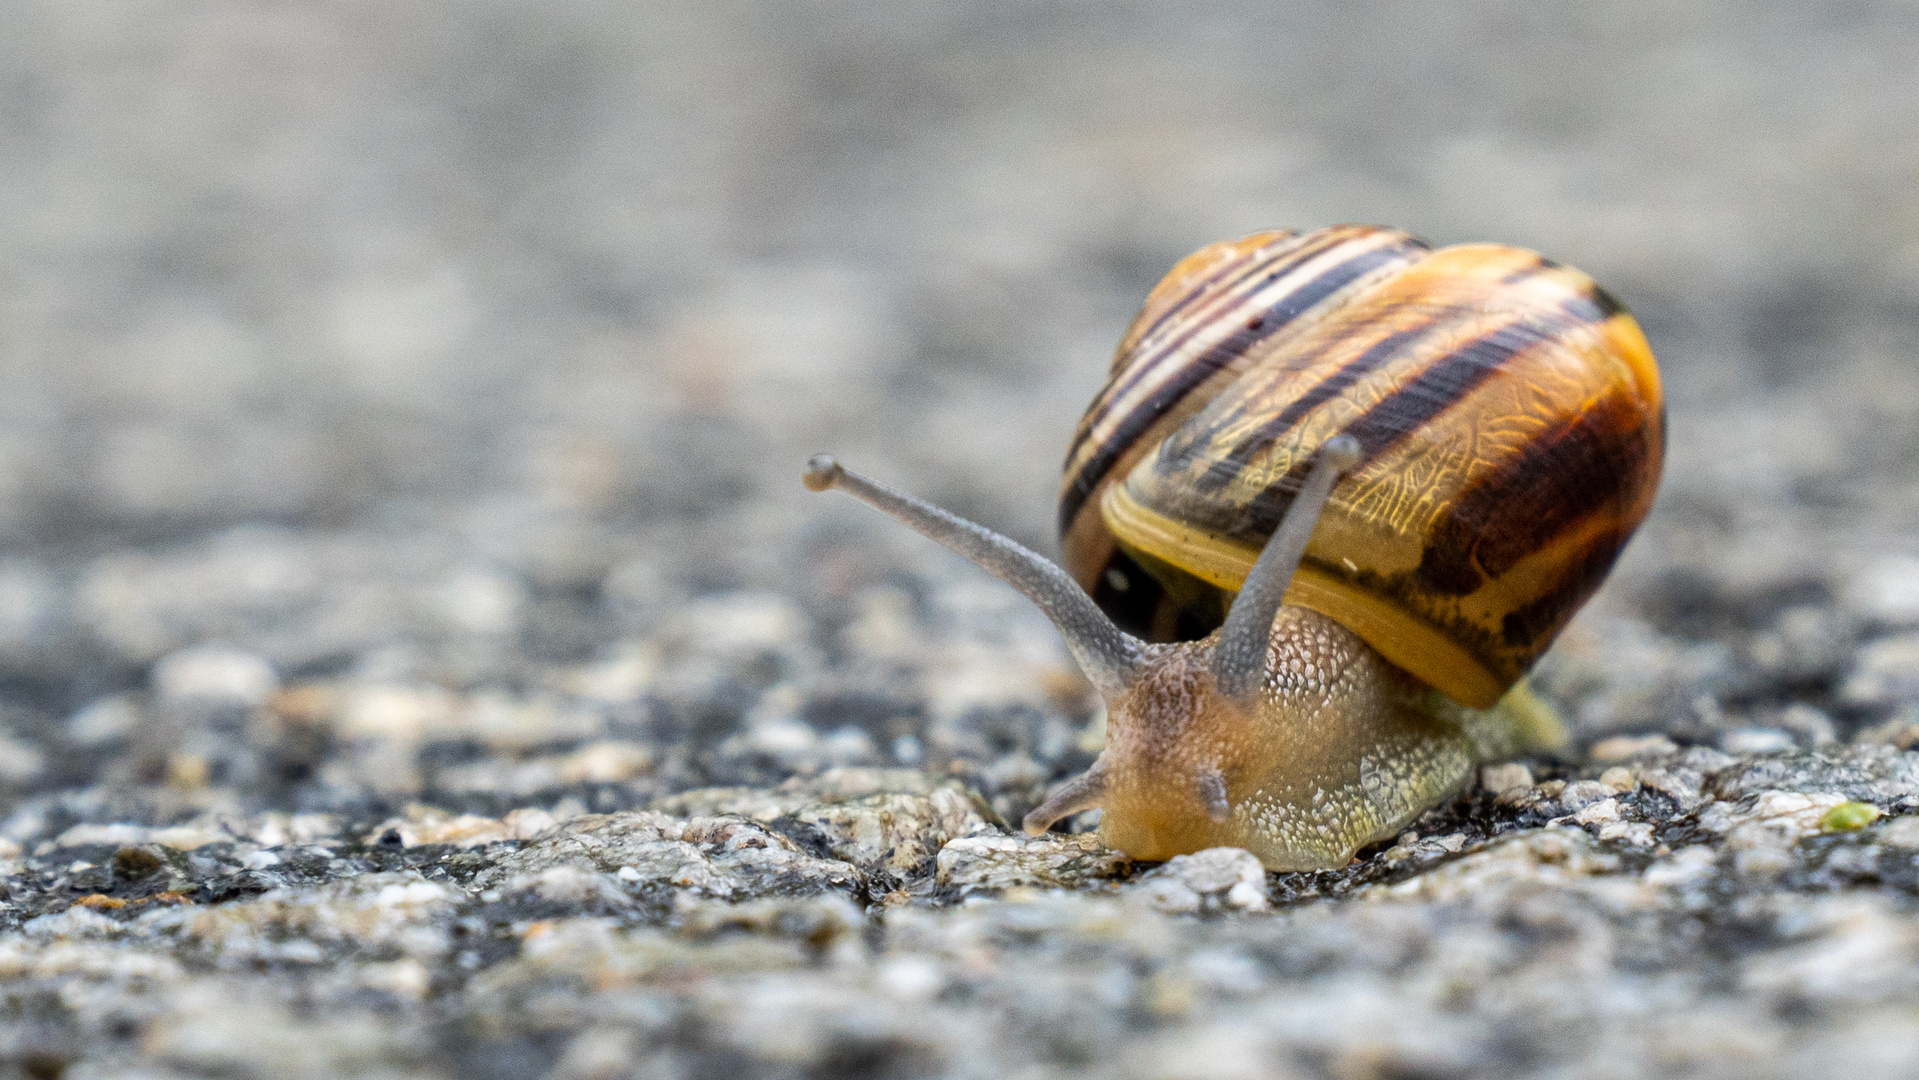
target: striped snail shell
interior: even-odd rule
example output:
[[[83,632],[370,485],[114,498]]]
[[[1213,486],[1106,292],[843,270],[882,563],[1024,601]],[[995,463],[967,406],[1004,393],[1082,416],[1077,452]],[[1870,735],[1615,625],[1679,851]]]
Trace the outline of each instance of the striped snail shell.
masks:
[[[1400,667],[1467,707],[1490,707],[1525,673],[1599,584],[1653,501],[1664,451],[1661,383],[1648,343],[1629,312],[1584,274],[1522,249],[1482,243],[1433,248],[1396,229],[1347,225],[1305,233],[1275,230],[1205,247],[1184,260],[1154,289],[1117,348],[1108,379],[1081,419],[1068,454],[1059,509],[1064,567],[1120,625],[1155,641],[1200,637],[1217,625],[1326,440],[1343,432],[1358,439],[1362,462],[1338,483],[1285,600],[1333,618]]]

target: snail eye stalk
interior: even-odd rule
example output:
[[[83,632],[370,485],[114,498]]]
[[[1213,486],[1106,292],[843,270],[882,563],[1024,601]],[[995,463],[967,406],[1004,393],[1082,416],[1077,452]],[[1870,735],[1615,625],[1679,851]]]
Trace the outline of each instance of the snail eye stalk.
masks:
[[[1359,463],[1363,452],[1355,437],[1342,433],[1327,441],[1281,522],[1256,561],[1231,606],[1215,646],[1212,665],[1215,682],[1220,692],[1247,707],[1256,701],[1264,672],[1273,621],[1336,482]]]
[[[1030,598],[1058,629],[1079,666],[1110,706],[1119,701],[1135,680],[1146,653],[1144,644],[1119,629],[1067,573],[1045,558],[1006,537],[921,500],[889,488],[844,468],[829,455],[812,457],[803,478],[810,491],[841,490],[886,513],[986,570]]]

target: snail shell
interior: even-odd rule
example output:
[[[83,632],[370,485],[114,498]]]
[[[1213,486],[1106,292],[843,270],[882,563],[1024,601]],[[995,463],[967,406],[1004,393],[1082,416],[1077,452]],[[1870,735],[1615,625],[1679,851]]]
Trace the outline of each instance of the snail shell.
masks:
[[[1664,449],[1663,392],[1648,342],[1629,312],[1584,274],[1522,249],[1478,243],[1436,249],[1396,229],[1347,225],[1307,233],[1265,232],[1204,248],[1180,262],[1152,292],[1117,349],[1107,382],[1085,412],[1068,454],[1059,509],[1064,567],[1120,625],[1157,640],[1200,637],[1217,625],[1327,439],[1344,432],[1359,440],[1362,462],[1337,485],[1284,601],[1334,618],[1395,664],[1467,707],[1489,708],[1525,673],[1601,581],[1654,500]]]

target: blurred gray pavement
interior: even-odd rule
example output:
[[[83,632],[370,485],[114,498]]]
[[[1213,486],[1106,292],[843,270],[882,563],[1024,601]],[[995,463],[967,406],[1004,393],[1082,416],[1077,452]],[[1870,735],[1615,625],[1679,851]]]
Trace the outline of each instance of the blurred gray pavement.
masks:
[[[1919,411],[1919,7],[1909,3],[670,3],[0,2],[0,1069],[27,1076],[992,1076],[1289,1077],[1910,1075],[1919,1060],[1919,834]],[[1061,836],[1033,848],[998,828],[1087,761],[1092,709],[1046,625],[1002,589],[847,500],[807,496],[800,463],[821,449],[1050,551],[1060,456],[1128,318],[1163,271],[1198,245],[1262,228],[1348,221],[1531,247],[1590,272],[1637,312],[1666,374],[1671,438],[1663,497],[1607,587],[1539,671],[1539,688],[1574,724],[1574,750],[1493,780],[1347,872],[1245,878],[1231,861],[1130,870]],[[1856,833],[1827,821],[1842,802],[1884,815]]]

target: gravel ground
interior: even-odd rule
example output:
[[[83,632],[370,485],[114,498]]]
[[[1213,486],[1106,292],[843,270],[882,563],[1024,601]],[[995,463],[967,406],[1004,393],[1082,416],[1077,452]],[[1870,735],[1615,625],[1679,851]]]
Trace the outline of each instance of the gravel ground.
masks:
[[[1919,11],[1906,3],[1613,5],[1557,11],[1500,4],[612,4],[0,0],[0,1058],[24,1077],[964,1077],[1289,1078],[1910,1076],[1919,1073],[1919,695]],[[806,496],[799,464],[821,448],[1048,551],[1059,455],[1125,321],[1161,272],[1194,246],[1261,227],[1356,220],[1536,247],[1593,273],[1639,313],[1668,377],[1671,444],[1663,497],[1606,588],[1541,664],[1535,684],[1575,731],[1567,756],[1485,768],[1479,786],[1341,872],[1271,875],[1230,849],[1137,866],[1078,833],[1024,838],[1005,827],[1096,751],[1095,706],[1048,626],[1009,591],[847,499]]]

